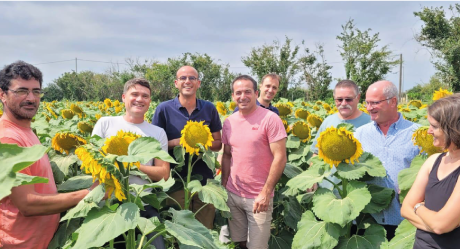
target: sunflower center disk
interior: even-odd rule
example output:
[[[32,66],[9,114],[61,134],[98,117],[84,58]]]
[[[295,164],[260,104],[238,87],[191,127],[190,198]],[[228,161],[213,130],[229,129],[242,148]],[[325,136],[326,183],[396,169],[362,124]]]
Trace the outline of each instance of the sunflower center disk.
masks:
[[[337,161],[342,162],[340,161],[346,160],[352,157],[356,153],[357,149],[356,143],[346,135],[340,135],[336,133],[330,133],[325,135],[323,139],[322,146],[323,154],[328,158],[334,160],[332,161]]]

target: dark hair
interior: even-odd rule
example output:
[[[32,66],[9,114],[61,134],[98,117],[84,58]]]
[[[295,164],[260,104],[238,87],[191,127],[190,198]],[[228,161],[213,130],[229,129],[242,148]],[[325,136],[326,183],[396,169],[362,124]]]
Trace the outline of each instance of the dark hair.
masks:
[[[41,88],[43,80],[42,74],[40,70],[34,66],[23,61],[17,61],[13,63],[5,66],[0,72],[0,88],[4,91],[8,90],[11,84],[11,80],[20,78],[26,80],[36,79],[39,83]]]
[[[134,78],[130,80],[129,80],[125,83],[123,93],[125,94],[128,90],[136,85],[140,85],[149,89],[149,92],[151,92],[151,88],[149,83],[146,79],[142,78]]]
[[[444,149],[447,149],[452,143],[458,148],[460,148],[460,93],[457,93],[438,100],[428,107],[428,114],[435,120],[440,124],[440,127],[444,134],[445,138],[445,142]]]
[[[355,92],[356,95],[360,94],[359,93],[359,89],[357,85],[354,81],[346,79],[338,82],[335,87],[333,93],[335,96],[335,89],[340,88],[353,88]]]
[[[270,78],[278,81],[278,82],[280,85],[281,77],[275,73],[270,73],[268,74],[267,74],[263,76],[261,81],[260,84],[262,84],[266,78]]]
[[[252,82],[253,84],[253,88],[256,93],[257,89],[257,82],[251,77],[247,75],[241,75],[237,77],[232,81],[231,88],[233,94],[234,89],[233,87],[235,82],[241,80],[248,80]]]

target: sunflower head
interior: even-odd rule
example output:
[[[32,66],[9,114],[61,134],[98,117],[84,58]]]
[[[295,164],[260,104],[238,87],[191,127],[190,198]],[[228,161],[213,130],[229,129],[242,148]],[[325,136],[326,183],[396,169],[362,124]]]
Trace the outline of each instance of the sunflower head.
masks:
[[[47,103],[46,108],[51,115],[52,116],[56,119],[58,118],[58,116],[54,110],[52,108],[52,104],[48,104]]]
[[[332,108],[330,111],[328,111],[329,116],[330,115],[337,113],[338,111],[337,107]]]
[[[313,108],[315,111],[319,111],[321,109],[318,105],[314,105]]]
[[[96,121],[97,120],[99,120],[102,116],[102,114],[99,113],[95,114]]]
[[[65,119],[72,119],[74,117],[75,113],[70,109],[62,109],[61,112],[61,116]]]
[[[70,108],[74,113],[78,114],[82,114],[83,112],[83,111],[80,106],[77,105],[72,103],[70,107]]]
[[[302,106],[306,107],[310,107],[311,106],[310,103],[302,101],[301,104]]]
[[[126,199],[125,193],[122,186],[119,181],[122,177],[120,172],[113,162],[111,162],[106,158],[102,155],[100,151],[92,149],[89,145],[84,145],[76,149],[75,153],[82,162],[81,169],[85,171],[85,173],[93,175],[93,182],[97,179],[105,185],[106,192],[108,193],[108,197],[111,197],[112,193],[115,193],[116,198],[120,201]]]
[[[323,104],[321,100],[320,102],[319,100],[315,102],[315,105],[321,106]]]
[[[310,125],[310,126],[315,127],[318,129],[321,125],[323,121],[323,119],[319,116],[315,114],[310,114],[307,119],[307,120]]]
[[[366,108],[362,107],[361,107],[358,109],[367,114],[369,114],[369,112]]]
[[[300,118],[306,120],[307,120],[307,117],[311,114],[305,109],[300,108],[295,111],[295,116],[296,118]]]
[[[121,106],[115,106],[115,113],[119,113],[123,111],[123,107]]]
[[[128,155],[128,150],[129,144],[138,138],[142,137],[141,136],[134,133],[129,132],[125,132],[121,130],[117,132],[117,135],[106,138],[106,139],[102,148],[103,152],[118,155]]]
[[[418,108],[419,108],[423,105],[421,101],[419,100],[411,100],[408,104],[408,106],[412,106]]]
[[[343,161],[353,164],[355,160],[357,163],[359,158],[363,152],[361,144],[355,137],[354,139],[353,133],[348,131],[343,127],[338,129],[334,127],[329,127],[318,136],[317,144],[319,157],[332,166],[337,165]]]
[[[286,131],[286,133],[289,133],[290,132],[290,128],[288,123],[286,119],[281,119],[283,123],[284,127]]]
[[[309,141],[311,138],[311,132],[310,128],[307,123],[306,123],[303,121],[298,121],[294,123],[292,127],[292,134],[297,137],[303,142],[305,143]]]
[[[66,132],[60,133],[62,132],[57,132],[59,133],[56,133],[52,140],[51,144],[53,149],[62,153],[65,151],[68,155],[70,150],[75,148],[81,145],[83,145],[87,144],[86,140],[79,136]]]
[[[228,112],[227,108],[226,108],[224,103],[219,101],[217,102],[216,103],[216,108],[218,112],[221,116],[225,116]]]
[[[279,111],[279,113],[281,117],[285,117],[291,114],[292,112],[292,107],[290,105],[283,103],[278,103],[274,105]]]
[[[330,111],[331,109],[330,105],[328,103],[324,103],[322,104],[323,108],[327,111]]]
[[[237,104],[233,101],[231,102],[230,102],[229,106],[229,110],[234,111],[235,107],[236,109]]]
[[[295,106],[294,105],[292,102],[288,101],[286,104],[290,106],[291,108]]]
[[[93,129],[93,125],[90,123],[85,121],[81,121],[79,122],[78,122],[77,126],[81,133],[92,133]]]
[[[47,113],[43,112],[42,113],[42,114],[45,118],[48,123],[51,119],[48,115]],[[2,113],[2,112],[0,109],[0,118]]]
[[[188,121],[181,132],[180,144],[185,148],[186,152],[190,154],[194,154],[198,155],[200,148],[197,144],[199,143],[203,145],[207,149],[212,146],[212,143],[214,140],[208,126],[204,124],[204,121],[199,122],[193,121]]]
[[[0,118],[3,114],[3,111],[4,110],[0,109]],[[46,115],[46,114],[45,113],[45,115]]]
[[[121,102],[120,104],[119,100],[115,100],[112,104],[113,104],[113,106],[117,107],[121,106]]]
[[[113,106],[113,104],[110,99],[106,98],[104,101],[104,104],[109,108]]]
[[[427,133],[429,127],[428,126],[424,126],[419,128],[413,133],[412,138],[414,145],[418,146],[421,150],[421,152],[419,153],[425,152],[429,155],[431,155],[435,153],[439,153],[443,151],[443,149],[439,147],[435,147],[433,144],[433,137],[432,135]]]
[[[453,94],[453,93],[449,91],[446,89],[444,89],[440,88],[440,89],[434,92],[433,97],[433,101],[435,101],[442,98],[446,97]]]

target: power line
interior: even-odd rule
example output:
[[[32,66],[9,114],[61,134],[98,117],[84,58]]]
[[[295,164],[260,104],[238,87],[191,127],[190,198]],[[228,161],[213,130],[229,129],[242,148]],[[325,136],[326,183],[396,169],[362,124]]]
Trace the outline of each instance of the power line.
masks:
[[[31,64],[34,65],[38,65],[49,64],[65,62],[73,61],[77,60],[89,62],[106,63],[113,64],[117,64],[130,65],[126,63],[114,62],[109,62],[93,60],[81,59],[70,59],[68,60],[54,61],[50,62],[34,63]]]
[[[74,61],[74,59],[72,59],[68,60],[56,61],[51,62],[37,63],[32,63],[32,65],[38,65],[47,64],[58,63],[63,62]]]

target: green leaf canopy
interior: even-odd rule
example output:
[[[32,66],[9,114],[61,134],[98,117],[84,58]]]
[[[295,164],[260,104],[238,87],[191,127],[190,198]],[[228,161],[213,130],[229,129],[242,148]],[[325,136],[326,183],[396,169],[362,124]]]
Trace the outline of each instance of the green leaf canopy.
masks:
[[[301,215],[303,216],[297,226],[298,230],[293,239],[292,248],[297,249],[332,249],[338,244],[338,240],[340,235],[341,228],[336,224],[323,221],[317,221],[315,217],[311,211],[307,211]]]

